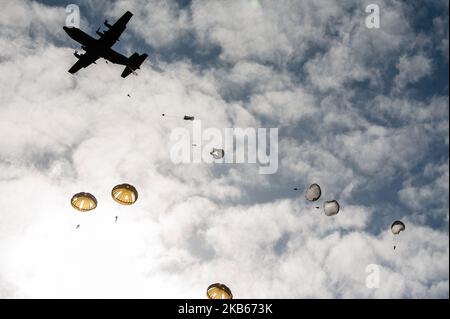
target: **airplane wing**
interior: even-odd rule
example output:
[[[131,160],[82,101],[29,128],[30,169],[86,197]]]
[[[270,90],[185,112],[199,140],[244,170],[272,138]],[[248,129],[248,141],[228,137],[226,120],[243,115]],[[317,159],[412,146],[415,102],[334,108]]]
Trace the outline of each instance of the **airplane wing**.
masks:
[[[81,55],[78,57],[78,61],[67,71],[73,74],[80,70],[81,68],[85,68],[96,61],[99,57],[100,56],[93,55],[88,52],[84,53],[86,54]]]
[[[104,58],[108,60],[113,63],[118,64],[125,65],[129,62],[128,58],[110,48],[111,49],[106,50],[104,54]]]
[[[108,27],[108,30],[104,31],[102,36],[101,36],[100,40],[108,46],[112,46],[119,38],[122,33],[125,29],[126,25],[133,15],[131,12],[128,11],[112,25],[108,24],[106,20],[104,24]]]

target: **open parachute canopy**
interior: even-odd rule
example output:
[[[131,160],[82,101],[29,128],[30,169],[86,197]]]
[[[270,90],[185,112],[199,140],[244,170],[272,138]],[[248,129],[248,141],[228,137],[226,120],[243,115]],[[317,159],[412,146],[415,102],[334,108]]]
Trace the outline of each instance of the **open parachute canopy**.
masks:
[[[135,187],[129,184],[121,184],[116,186],[112,189],[112,190],[111,194],[114,200],[119,203],[123,205],[130,205],[135,203],[138,198],[138,193]]]
[[[210,299],[233,299],[233,296],[230,289],[226,286],[223,284],[219,283],[215,283],[215,284],[210,285],[207,290],[207,297]]]
[[[317,184],[311,184],[307,189],[305,193],[305,198],[309,201],[315,201],[319,199],[321,195],[321,189],[319,185]]]
[[[95,197],[92,194],[84,192],[81,192],[76,194],[72,196],[71,203],[72,207],[80,211],[85,212],[95,209],[97,206],[97,201]]]
[[[222,149],[213,148],[213,149],[210,153],[214,159],[220,159],[224,157],[224,150]]]
[[[391,226],[391,230],[394,235],[398,235],[400,232],[405,230],[405,224],[402,222],[398,220],[395,220]]]
[[[332,216],[338,214],[340,207],[339,203],[335,200],[331,200],[333,201],[325,201],[323,205],[323,208],[325,215],[330,216]]]

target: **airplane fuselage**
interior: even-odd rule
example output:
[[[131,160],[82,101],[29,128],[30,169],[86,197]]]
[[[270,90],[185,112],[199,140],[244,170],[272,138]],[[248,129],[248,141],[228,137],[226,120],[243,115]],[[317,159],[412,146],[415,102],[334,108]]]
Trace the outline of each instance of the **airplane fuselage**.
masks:
[[[102,58],[106,59],[111,62],[117,64],[123,65],[127,65],[128,59],[121,54],[115,51],[111,48],[112,44],[103,42],[102,38],[96,39],[79,29],[75,27],[62,27],[65,31],[72,39],[76,41],[82,45],[82,49],[86,51],[93,51],[97,55]]]

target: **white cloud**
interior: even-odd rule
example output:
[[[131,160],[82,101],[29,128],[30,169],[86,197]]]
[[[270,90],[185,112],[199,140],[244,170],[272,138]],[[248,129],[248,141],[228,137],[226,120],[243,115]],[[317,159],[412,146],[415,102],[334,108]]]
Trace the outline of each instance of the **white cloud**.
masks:
[[[355,131],[351,134],[340,135],[336,137],[336,152],[341,152],[340,156],[350,158],[359,169],[366,173],[375,174],[390,175],[396,168],[410,168],[425,155],[416,153],[417,148],[425,148],[428,141],[422,130],[416,127],[388,130],[379,126],[371,126],[367,130],[361,131]]]
[[[430,59],[422,55],[417,55],[410,57],[404,56],[400,57],[399,61],[397,65],[397,69],[399,70],[399,74],[395,78],[396,85],[402,88],[408,84],[418,82],[422,78],[430,74],[432,66]]]
[[[448,209],[447,209],[449,201],[448,197],[449,189],[449,168],[448,163],[437,165],[428,164],[425,168],[422,178],[415,178],[418,180],[408,180],[404,183],[404,187],[399,192],[399,198],[405,205],[416,212],[424,213],[423,210],[427,210],[427,216],[436,217],[435,215],[441,215],[443,217],[448,219]],[[431,182],[425,183],[423,182],[427,180],[431,179]]]
[[[131,29],[135,31],[142,39],[156,48],[163,48],[171,45],[180,40],[181,37],[185,36],[189,28],[189,17],[186,11],[182,10],[178,10],[178,5],[173,1],[166,1],[160,0],[141,2],[143,1],[121,1],[116,2],[109,9],[110,15],[115,16],[119,16],[128,10],[134,13],[133,24],[130,24]],[[111,5],[108,1],[110,7]]]
[[[323,56],[315,58],[307,62],[306,69],[313,85],[317,86],[321,90],[336,89],[341,87],[348,81],[357,81],[359,82],[370,79],[370,73],[356,61],[352,57],[352,49],[346,46],[338,44],[339,45],[334,46]]]

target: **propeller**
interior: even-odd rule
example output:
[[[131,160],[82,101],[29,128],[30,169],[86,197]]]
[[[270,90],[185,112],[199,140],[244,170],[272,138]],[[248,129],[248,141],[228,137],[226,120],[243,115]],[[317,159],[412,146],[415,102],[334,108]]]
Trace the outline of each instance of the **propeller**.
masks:
[[[100,26],[96,31],[96,32],[99,36],[103,36],[104,34],[104,32],[100,31]]]
[[[78,51],[75,51],[74,54],[74,56],[78,58],[79,60],[83,55],[78,53]]]

